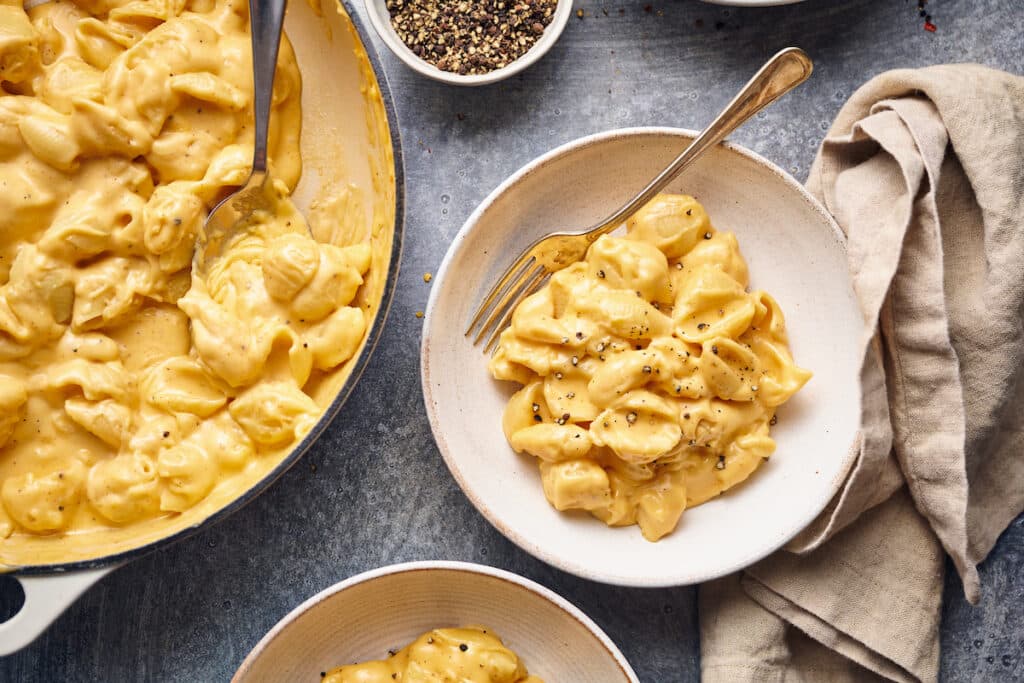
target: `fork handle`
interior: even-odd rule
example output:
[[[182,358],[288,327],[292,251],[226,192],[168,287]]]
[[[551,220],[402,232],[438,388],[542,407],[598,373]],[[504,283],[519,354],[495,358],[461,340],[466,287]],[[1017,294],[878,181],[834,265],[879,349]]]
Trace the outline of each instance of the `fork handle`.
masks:
[[[810,59],[802,49],[790,47],[777,53],[758,71],[708,127],[666,168],[660,173],[637,195],[614,213],[588,230],[586,234],[590,242],[615,229],[628,219],[666,187],[672,180],[710,147],[715,146],[737,128],[762,109],[806,80],[811,74],[813,66]]]
[[[254,93],[254,143],[253,174],[259,174],[267,172],[268,139],[269,123],[273,93],[273,87],[286,4],[286,0],[249,0]]]

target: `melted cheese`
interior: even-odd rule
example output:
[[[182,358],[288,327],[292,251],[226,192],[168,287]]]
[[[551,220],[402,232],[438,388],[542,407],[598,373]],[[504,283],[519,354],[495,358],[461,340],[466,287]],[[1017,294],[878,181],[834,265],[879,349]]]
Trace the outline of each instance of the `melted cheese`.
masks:
[[[245,0],[95,0],[44,4],[31,10],[0,0],[0,252],[0,565],[12,566],[83,559],[130,549],[200,520],[259,481],[319,419],[364,339],[383,280],[370,266],[379,261],[376,214],[372,234],[353,219],[320,211],[312,236],[287,197],[300,179],[301,78],[288,39],[282,40],[270,130],[270,157],[282,208],[272,216],[258,216],[203,279],[191,275],[193,243],[209,207],[248,175],[252,154],[251,61]],[[373,295],[363,291],[372,277]]]
[[[699,504],[744,481],[776,448],[768,432],[776,410],[808,381],[810,373],[792,362],[781,308],[765,291],[747,292],[748,272],[734,234],[714,230],[703,207],[689,196],[661,195],[628,221],[626,237],[601,236],[591,247],[584,260],[554,274],[546,286],[519,304],[489,365],[493,377],[525,385],[509,401],[502,423],[511,447],[538,457],[545,496],[557,510],[584,509],[610,525],[639,525],[645,538],[654,541],[675,529],[685,508]]]
[[[498,636],[481,627],[435,629],[424,634],[386,659],[342,666],[328,671],[323,683],[455,683],[544,683],[538,677],[528,675],[527,670],[517,655],[506,647]]]

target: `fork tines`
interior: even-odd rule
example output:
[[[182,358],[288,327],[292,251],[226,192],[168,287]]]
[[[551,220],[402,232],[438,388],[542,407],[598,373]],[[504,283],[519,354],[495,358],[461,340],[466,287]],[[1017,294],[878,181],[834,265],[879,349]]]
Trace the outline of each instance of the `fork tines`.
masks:
[[[541,287],[549,273],[543,266],[537,263],[535,256],[528,251],[513,263],[490,289],[481,302],[465,332],[467,338],[477,327],[477,331],[472,343],[476,346],[487,335],[484,353],[489,353],[498,339],[501,333],[510,323],[515,308],[528,296],[534,293]]]

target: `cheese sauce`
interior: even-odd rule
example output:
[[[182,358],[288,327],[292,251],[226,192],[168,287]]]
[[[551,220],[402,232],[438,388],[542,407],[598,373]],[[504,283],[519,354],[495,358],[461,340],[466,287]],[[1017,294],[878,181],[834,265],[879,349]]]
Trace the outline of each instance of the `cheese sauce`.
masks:
[[[345,377],[376,310],[389,243],[349,208],[359,193],[315,198],[311,233],[287,199],[300,178],[301,79],[291,44],[282,40],[271,118],[269,163],[283,207],[275,216],[263,216],[201,280],[190,273],[194,240],[209,207],[248,177],[252,154],[251,65],[247,2],[236,0],[87,0],[42,4],[26,12],[19,3],[0,2],[0,278],[0,565],[40,564],[89,558],[135,547],[200,521],[262,479],[315,424]]]

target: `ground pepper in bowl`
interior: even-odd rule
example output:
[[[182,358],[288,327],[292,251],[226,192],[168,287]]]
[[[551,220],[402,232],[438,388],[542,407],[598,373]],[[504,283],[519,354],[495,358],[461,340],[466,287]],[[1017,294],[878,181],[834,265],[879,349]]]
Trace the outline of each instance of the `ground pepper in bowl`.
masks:
[[[463,75],[485,74],[508,65],[524,54],[535,44],[552,20],[558,0],[387,0],[387,7],[395,33],[417,56],[442,70]]]

